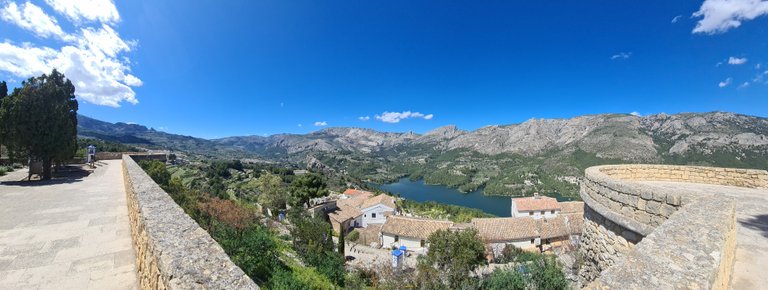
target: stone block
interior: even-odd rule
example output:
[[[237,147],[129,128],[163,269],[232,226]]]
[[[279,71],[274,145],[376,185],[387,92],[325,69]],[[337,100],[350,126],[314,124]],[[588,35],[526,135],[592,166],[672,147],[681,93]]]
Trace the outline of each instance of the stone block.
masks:
[[[644,189],[641,193],[641,198],[647,200],[651,200],[653,197],[653,193],[647,189]]]
[[[661,204],[660,210],[660,214],[663,216],[668,218],[671,215],[676,211],[676,208],[667,204]]]
[[[645,211],[646,210],[647,200],[640,198],[638,198],[636,204],[636,208],[641,211]]]
[[[653,192],[653,200],[658,201],[660,202],[665,201],[666,197],[666,193],[658,191],[654,191],[656,192]]]
[[[679,194],[668,194],[666,198],[666,203],[675,206],[680,206],[681,204],[681,198]]]
[[[648,201],[646,209],[647,212],[652,214],[655,215],[659,215],[660,213],[661,203],[656,201]]]

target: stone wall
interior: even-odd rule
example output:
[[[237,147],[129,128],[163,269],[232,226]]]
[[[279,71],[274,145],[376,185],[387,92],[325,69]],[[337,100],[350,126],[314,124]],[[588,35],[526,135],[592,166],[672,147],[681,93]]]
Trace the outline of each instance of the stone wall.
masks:
[[[597,167],[601,172],[614,178],[626,180],[639,180],[672,181],[687,182],[755,188],[768,188],[768,172],[761,170],[694,166],[659,165],[634,164],[636,165],[615,165],[601,166]]]
[[[768,188],[768,171],[690,166],[652,165],[609,165],[587,168],[581,187],[581,196],[585,202],[585,217],[580,254],[584,260],[579,274],[584,281],[591,281],[599,277],[600,285],[619,286],[603,278],[604,271],[621,267],[630,268],[632,266],[619,266],[629,258],[639,261],[638,255],[648,255],[651,250],[664,244],[665,237],[689,235],[683,241],[693,241],[695,247],[699,241],[703,243],[699,248],[710,246],[731,249],[735,246],[729,244],[728,230],[732,228],[724,224],[733,223],[733,206],[720,198],[711,196],[703,197],[691,192],[638,183],[633,181],[664,181],[687,182],[760,188]],[[723,208],[731,207],[729,214],[727,209],[719,209],[718,214],[725,215],[730,219],[713,220],[711,217],[708,222],[700,223],[701,231],[712,234],[702,241],[691,231],[674,232],[675,225],[686,225],[678,219],[696,219],[701,212],[695,211],[705,206],[713,210],[719,204]],[[713,267],[719,269],[720,262],[730,263],[727,258],[717,260]],[[639,277],[650,277],[639,272],[630,272]],[[645,241],[655,233],[655,240]],[[658,233],[663,226],[664,232],[667,236]],[[688,253],[686,257],[697,256],[693,253]],[[711,270],[711,266],[701,268]],[[691,224],[697,220],[690,220]]]
[[[735,252],[736,222],[733,201],[726,198],[716,198],[702,199],[687,206],[656,229],[614,266],[606,269],[597,280],[588,285],[588,289],[727,289]]]
[[[123,171],[128,202],[130,223],[134,249],[136,253],[139,281],[141,289],[260,289],[239,267],[234,264],[215,240],[193,220],[147,175],[129,155],[123,155]]]

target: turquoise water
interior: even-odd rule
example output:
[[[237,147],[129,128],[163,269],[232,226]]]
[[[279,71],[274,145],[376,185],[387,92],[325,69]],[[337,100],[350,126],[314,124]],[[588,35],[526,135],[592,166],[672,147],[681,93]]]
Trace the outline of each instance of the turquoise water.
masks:
[[[511,197],[493,196],[483,195],[482,190],[478,190],[467,193],[462,193],[456,189],[440,185],[431,185],[425,184],[423,180],[411,181],[408,177],[400,179],[397,183],[383,184],[370,184],[383,190],[394,194],[398,194],[404,198],[420,202],[429,201],[475,208],[494,215],[502,217],[507,217],[511,216],[510,208],[511,204]],[[549,196],[555,197],[560,201],[572,200],[571,198],[563,197],[556,194],[546,194]]]

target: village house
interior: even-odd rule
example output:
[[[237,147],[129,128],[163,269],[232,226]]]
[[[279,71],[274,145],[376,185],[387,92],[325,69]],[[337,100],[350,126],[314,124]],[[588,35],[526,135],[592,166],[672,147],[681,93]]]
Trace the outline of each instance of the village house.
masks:
[[[397,209],[394,197],[385,194],[375,195],[371,192],[353,189],[347,189],[336,202],[337,209],[328,215],[334,231],[339,232],[342,230],[348,231],[356,227],[366,227],[372,224],[380,225],[386,221],[387,217],[395,214]]]
[[[423,252],[428,247],[427,240],[431,234],[439,230],[448,230],[454,225],[453,222],[448,221],[399,216],[390,216],[383,225],[381,231],[381,245],[388,248],[406,246],[408,250],[419,252]]]
[[[354,228],[362,226],[362,212],[355,207],[350,206],[341,204],[343,205],[338,206],[337,210],[328,214],[329,220],[335,233],[339,233],[343,230],[345,233],[348,232]]]
[[[531,217],[535,219],[546,218],[553,218],[560,212],[561,208],[558,202],[555,198],[540,195],[534,192],[534,196],[530,197],[514,198],[511,199],[511,217]]]
[[[537,220],[530,218],[476,218],[471,221],[472,226],[478,230],[478,234],[481,239],[485,243],[487,251],[494,256],[501,255],[502,251],[508,244],[524,250],[533,251],[538,251],[537,246],[540,239],[540,232]]]
[[[384,194],[380,194],[380,195],[369,198],[364,201],[359,208],[360,208],[363,214],[362,223],[362,227],[366,227],[370,224],[382,224],[386,221],[388,216],[393,215],[396,211],[397,206],[396,206],[394,197]]]

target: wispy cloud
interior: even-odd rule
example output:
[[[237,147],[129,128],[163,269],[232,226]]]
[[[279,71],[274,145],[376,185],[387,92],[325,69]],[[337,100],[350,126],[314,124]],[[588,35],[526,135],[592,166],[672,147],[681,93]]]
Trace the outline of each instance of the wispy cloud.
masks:
[[[299,127],[302,127],[303,125],[301,123],[296,125]]]
[[[730,77],[723,81],[719,82],[718,86],[721,88],[723,88],[731,84],[732,82],[732,78]]]
[[[673,24],[678,22],[682,17],[682,15],[678,15],[674,17],[671,21],[672,24],[673,22]]]
[[[640,117],[642,116],[639,112],[635,111],[634,111],[629,114],[635,116]]]
[[[321,127],[326,126],[328,125],[326,121],[316,121],[318,122],[314,122],[314,126],[316,126]]]
[[[630,58],[632,54],[632,52],[620,52],[620,53],[612,55],[610,58],[612,60],[622,60]]]
[[[751,82],[747,81],[738,86],[738,89],[742,89],[747,87],[751,84],[749,83]]]
[[[728,62],[728,64],[733,65],[740,65],[745,63],[749,60],[747,58],[729,57]]]
[[[25,78],[48,73],[55,68],[62,72],[74,84],[78,98],[94,104],[114,107],[118,107],[124,102],[138,104],[133,87],[142,86],[142,81],[131,73],[131,60],[126,54],[132,51],[137,45],[136,41],[124,40],[112,26],[121,19],[112,0],[46,0],[45,2],[55,11],[70,21],[77,31],[69,33],[63,30],[56,18],[48,14],[40,7],[29,2],[19,5],[12,1],[1,1],[5,5],[0,8],[0,18],[40,38],[54,38],[62,41],[59,48],[27,42],[18,43],[8,39],[0,43],[0,71],[5,71],[16,77]]]
[[[405,112],[386,112],[386,111],[380,115],[375,115],[375,119],[379,120],[386,123],[398,123],[402,120],[412,118],[430,120],[435,116],[432,114],[423,114],[419,112],[403,111]]]
[[[362,116],[357,118],[362,121],[366,121],[370,120],[370,116]]]
[[[768,2],[760,0],[705,0],[697,12],[693,13],[693,18],[701,18],[692,32],[695,33],[705,33],[709,34],[724,33],[730,29],[739,27],[743,21],[752,20],[763,15],[768,14]]]

